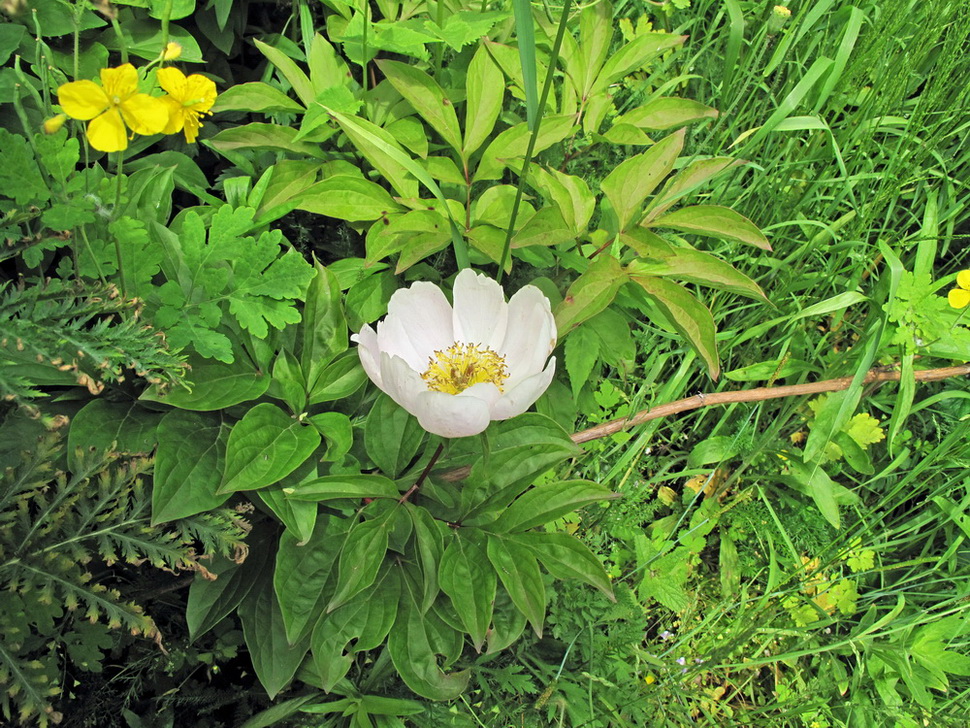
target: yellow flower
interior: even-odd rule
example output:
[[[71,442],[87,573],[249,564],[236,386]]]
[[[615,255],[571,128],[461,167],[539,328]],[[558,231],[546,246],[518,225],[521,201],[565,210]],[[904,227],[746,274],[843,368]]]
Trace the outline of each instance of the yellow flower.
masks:
[[[138,91],[138,73],[130,63],[114,68],[108,68],[100,70],[101,86],[89,80],[71,82],[60,86],[58,90],[59,103],[66,114],[75,119],[90,122],[87,127],[86,134],[91,146],[101,151],[112,152],[126,149],[129,143],[125,125],[135,133],[149,135],[161,132],[169,119],[165,104],[160,100]]]
[[[950,305],[954,308],[961,309],[970,304],[970,270],[963,270],[958,273],[956,281],[958,288],[951,289],[948,294],[948,298]]]
[[[186,141],[191,143],[196,140],[201,123],[200,118],[209,111],[214,104],[217,96],[215,82],[199,74],[193,74],[187,77],[179,69],[168,67],[157,70],[157,78],[160,85],[168,94],[159,99],[167,105],[169,112],[169,120],[163,131],[168,134],[184,131]]]

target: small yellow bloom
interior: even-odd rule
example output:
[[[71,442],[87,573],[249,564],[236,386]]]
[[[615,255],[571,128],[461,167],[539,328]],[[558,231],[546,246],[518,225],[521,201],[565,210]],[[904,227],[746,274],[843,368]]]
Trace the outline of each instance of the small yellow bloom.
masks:
[[[954,308],[960,309],[964,308],[970,304],[970,269],[958,272],[956,281],[958,288],[951,289],[948,294],[948,298],[950,305]]]
[[[66,115],[62,113],[48,119],[43,122],[42,127],[43,131],[47,134],[54,134],[61,129],[67,119]]]
[[[134,133],[149,135],[161,132],[169,118],[165,105],[158,99],[138,91],[138,77],[136,69],[129,63],[118,67],[102,69],[100,73],[101,85],[88,80],[72,82],[60,86],[57,93],[62,110],[72,118],[90,122],[87,127],[86,134],[91,146],[100,151],[109,152],[124,150],[128,145],[126,126]]]
[[[651,685],[655,683],[656,681],[656,677],[652,674],[648,674],[644,679],[644,683],[647,685]]]
[[[187,142],[191,143],[195,141],[201,126],[200,118],[209,111],[214,104],[217,96],[215,82],[199,74],[193,74],[187,77],[177,68],[167,67],[157,70],[157,77],[159,84],[168,94],[159,99],[167,105],[169,112],[169,120],[163,131],[167,134],[173,134],[183,130]]]
[[[165,61],[172,61],[178,59],[182,53],[182,45],[176,42],[168,42],[162,54],[162,59]]]

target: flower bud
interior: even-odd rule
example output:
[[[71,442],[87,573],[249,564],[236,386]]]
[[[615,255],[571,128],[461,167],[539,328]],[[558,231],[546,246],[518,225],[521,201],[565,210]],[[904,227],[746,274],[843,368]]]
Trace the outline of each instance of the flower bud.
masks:
[[[786,7],[781,5],[777,5],[773,7],[772,13],[768,21],[768,31],[769,35],[773,35],[779,32],[787,23],[791,16],[791,11]]]
[[[162,60],[167,61],[172,61],[178,59],[182,53],[182,45],[176,42],[169,42],[164,49],[162,56]]]
[[[67,118],[66,114],[61,113],[44,121],[42,125],[43,131],[47,134],[53,134],[60,130]]]

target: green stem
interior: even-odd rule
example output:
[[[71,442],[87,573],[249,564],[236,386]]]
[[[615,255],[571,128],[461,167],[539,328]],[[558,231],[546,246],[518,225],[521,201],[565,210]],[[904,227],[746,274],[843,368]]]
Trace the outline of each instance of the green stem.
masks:
[[[162,52],[164,53],[170,38],[170,33],[169,29],[170,19],[173,10],[174,0],[166,0],[162,13],[161,24],[161,38]]]
[[[111,18],[111,25],[119,43],[119,48],[122,64],[128,63],[128,54],[125,40],[120,26],[116,18]]]
[[[115,202],[113,212],[113,216],[117,219],[120,210],[122,194],[123,176],[123,167],[125,156],[125,150],[120,150],[117,154],[116,181]],[[112,236],[114,243],[118,266],[118,271],[120,279],[122,295],[127,298],[128,292],[120,244],[118,236]]]
[[[517,215],[523,195],[529,169],[542,120],[542,112],[545,108],[548,97],[552,84],[571,7],[571,0],[565,0],[559,25],[542,91],[539,100],[535,123],[531,133],[517,187],[516,195],[511,213],[510,220],[496,278],[497,282],[501,283],[506,267],[510,262],[511,241],[514,233]]]

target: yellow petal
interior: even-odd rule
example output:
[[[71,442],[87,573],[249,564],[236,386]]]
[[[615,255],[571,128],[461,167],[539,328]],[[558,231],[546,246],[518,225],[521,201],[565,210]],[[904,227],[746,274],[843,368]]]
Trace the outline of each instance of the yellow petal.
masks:
[[[169,115],[168,106],[159,99],[142,93],[138,93],[123,101],[120,108],[125,121],[134,132],[144,135],[150,135],[162,132],[169,122]]]
[[[966,290],[962,288],[957,288],[949,290],[948,297],[950,305],[954,308],[961,309],[970,304],[970,290]]]
[[[217,95],[215,83],[210,79],[200,74],[192,74],[187,78],[186,89],[186,95],[184,103],[188,103],[192,109],[201,112],[206,112],[214,105]]]
[[[110,106],[110,102],[103,89],[92,81],[84,80],[64,84],[58,88],[58,99],[62,108],[67,115],[73,118],[86,121],[94,118]]]
[[[961,288],[968,290],[970,290],[970,270],[961,270],[957,275],[957,285]]]
[[[172,67],[160,68],[156,73],[156,77],[159,84],[163,90],[180,103],[184,102],[186,98],[186,77],[179,69]]]
[[[103,88],[108,97],[115,103],[119,103],[137,92],[138,82],[137,72],[133,65],[129,63],[115,68],[106,68],[101,70],[100,74]]]
[[[194,143],[198,135],[199,130],[202,125],[199,120],[199,116],[197,113],[187,110],[184,114],[184,132],[187,143]]]
[[[176,42],[168,42],[164,50],[162,57],[164,61],[170,61],[175,60],[181,56],[182,50],[182,46]]]
[[[128,144],[127,133],[120,113],[114,109],[109,109],[89,123],[87,129],[87,137],[92,147],[100,151],[109,152],[119,151],[127,148]]]
[[[166,125],[162,130],[162,134],[171,134],[176,133],[182,130],[184,123],[184,108],[178,101],[169,95],[159,97],[159,101],[165,104],[169,115],[168,121]]]

